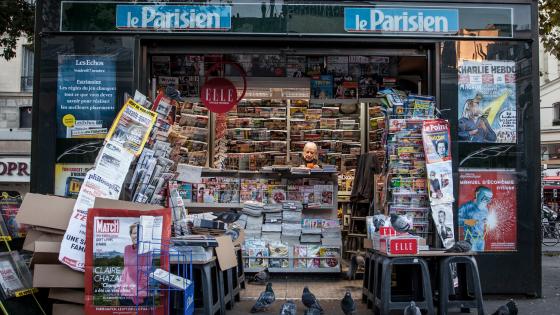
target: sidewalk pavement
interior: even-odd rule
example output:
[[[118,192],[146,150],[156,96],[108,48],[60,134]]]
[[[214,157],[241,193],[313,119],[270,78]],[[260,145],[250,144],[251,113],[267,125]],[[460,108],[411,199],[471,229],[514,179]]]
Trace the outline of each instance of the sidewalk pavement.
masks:
[[[560,314],[560,245],[548,248],[543,248],[542,264],[543,272],[543,297],[539,299],[529,298],[522,296],[484,296],[486,314],[491,314],[501,305],[506,304],[511,297],[515,300],[519,309],[519,314],[524,315],[531,315]],[[256,297],[248,296],[242,293],[242,302],[235,304],[233,309],[227,312],[228,315],[235,315],[248,314],[251,307],[254,303]],[[325,314],[342,314],[339,300],[320,300],[320,303],[325,310]],[[357,311],[355,315],[368,315],[372,314],[372,310],[367,308],[365,304],[361,303],[360,296],[354,296],[358,307]],[[284,300],[277,299],[276,301],[266,314],[278,314],[281,306]],[[298,314],[303,314],[305,308],[302,304],[300,298],[294,299],[297,305]],[[358,289],[359,284],[354,282],[346,289]],[[300,292],[293,292],[295,296],[300,296]],[[462,314],[457,312],[449,312],[449,314]],[[475,314],[476,310],[472,310],[470,314]],[[402,314],[402,312],[395,312],[394,314]],[[530,274],[519,276],[532,276]]]

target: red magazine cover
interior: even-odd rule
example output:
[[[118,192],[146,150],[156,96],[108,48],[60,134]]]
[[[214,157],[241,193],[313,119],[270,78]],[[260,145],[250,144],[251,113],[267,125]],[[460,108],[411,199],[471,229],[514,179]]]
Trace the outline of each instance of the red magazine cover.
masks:
[[[459,240],[466,240],[470,242],[474,251],[515,251],[517,243],[517,202],[516,198],[517,192],[517,180],[515,171],[507,169],[460,169],[458,224]]]
[[[163,296],[162,291],[158,290],[160,296],[154,296],[154,292],[149,290],[149,273],[156,268],[168,269],[168,252],[159,250],[163,244],[168,244],[170,236],[170,208],[146,211],[113,209],[101,209],[93,208],[88,211],[88,217],[86,235],[85,294],[85,314],[165,314],[167,298]]]

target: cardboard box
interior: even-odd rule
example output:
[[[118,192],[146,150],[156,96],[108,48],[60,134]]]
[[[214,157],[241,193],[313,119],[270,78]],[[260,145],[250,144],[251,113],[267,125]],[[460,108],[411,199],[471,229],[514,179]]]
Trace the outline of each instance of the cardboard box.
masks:
[[[363,244],[364,244],[364,248],[367,249],[373,249],[373,240],[366,238],[365,237]]]
[[[60,264],[35,264],[34,268],[33,283],[33,287],[40,288],[44,287],[51,288],[84,288],[84,273],[75,271],[64,265]]]
[[[64,198],[60,197],[30,193],[26,193],[16,217],[16,221],[21,224],[24,224],[43,227],[64,232],[67,228],[72,212],[75,203],[75,199]]]
[[[30,262],[30,266],[37,264],[57,264],[59,255],[61,242],[40,241],[36,241],[34,247],[35,249],[32,257]]]
[[[83,305],[69,304],[53,304],[52,315],[66,315],[70,314],[75,315],[80,315],[85,314],[84,307]]]
[[[235,252],[233,243],[230,236],[226,235],[222,236],[217,236],[216,239],[218,243],[218,247],[215,248],[216,255],[220,269],[223,271],[237,266],[237,258]]]
[[[24,241],[22,249],[28,251],[35,251],[35,242],[38,241],[57,242],[61,242],[63,237],[62,235],[47,233],[34,229],[30,229],[27,233],[26,237]]]
[[[51,299],[67,302],[79,304],[84,304],[84,291],[82,290],[71,289],[59,288],[53,288],[49,290],[48,298]]]

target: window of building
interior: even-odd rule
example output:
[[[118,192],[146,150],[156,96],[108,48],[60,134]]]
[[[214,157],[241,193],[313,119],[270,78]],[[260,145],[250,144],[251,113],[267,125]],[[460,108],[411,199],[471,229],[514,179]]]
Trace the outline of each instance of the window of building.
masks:
[[[553,104],[554,115],[552,123],[553,126],[557,126],[560,125],[560,102],[557,102]]]
[[[33,88],[33,77],[34,57],[34,53],[32,47],[28,46],[22,46],[22,69],[21,86],[21,90],[25,92],[30,92]]]

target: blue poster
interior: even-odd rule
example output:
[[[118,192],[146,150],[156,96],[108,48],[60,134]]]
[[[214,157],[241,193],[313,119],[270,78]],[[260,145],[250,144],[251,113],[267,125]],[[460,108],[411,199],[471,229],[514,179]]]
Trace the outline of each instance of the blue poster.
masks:
[[[514,61],[469,61],[465,60],[459,63],[458,106],[458,140],[465,142],[488,143],[516,143],[517,139],[516,83],[516,66]]]
[[[57,109],[57,138],[104,138],[116,115],[115,109],[116,103],[116,74],[115,57],[106,55],[98,56],[90,55],[86,56],[68,55],[59,55],[58,60]]]
[[[319,75],[321,76],[316,76],[312,78],[311,83],[311,97],[317,99],[329,99],[333,97],[333,75]]]

